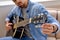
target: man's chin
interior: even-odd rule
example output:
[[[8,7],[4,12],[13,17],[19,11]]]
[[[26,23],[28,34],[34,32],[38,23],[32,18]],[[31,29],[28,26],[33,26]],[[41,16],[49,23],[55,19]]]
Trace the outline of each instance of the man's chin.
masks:
[[[25,8],[25,5],[16,5],[19,6],[21,8]]]

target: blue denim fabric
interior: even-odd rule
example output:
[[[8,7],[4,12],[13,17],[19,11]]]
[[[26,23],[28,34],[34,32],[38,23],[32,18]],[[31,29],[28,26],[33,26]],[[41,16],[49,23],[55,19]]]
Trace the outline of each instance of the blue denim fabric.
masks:
[[[34,24],[32,23],[29,24],[30,32],[31,34],[34,39],[35,40],[47,40],[47,35],[45,34],[44,36],[41,32],[39,27],[39,29],[36,29]]]
[[[20,39],[14,38],[10,36],[11,37],[6,37],[0,38],[0,40],[31,40],[33,39],[29,38],[26,36]]]
[[[2,37],[4,38],[0,38],[0,40],[20,40],[15,38],[9,37]]]

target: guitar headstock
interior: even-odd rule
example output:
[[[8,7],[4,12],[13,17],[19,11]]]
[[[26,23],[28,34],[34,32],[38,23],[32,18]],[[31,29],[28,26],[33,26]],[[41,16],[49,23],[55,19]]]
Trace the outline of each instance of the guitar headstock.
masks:
[[[42,13],[40,14],[39,14],[35,16],[32,18],[30,18],[30,23],[32,23],[36,24],[41,23],[41,24],[46,22],[47,18],[47,15]]]

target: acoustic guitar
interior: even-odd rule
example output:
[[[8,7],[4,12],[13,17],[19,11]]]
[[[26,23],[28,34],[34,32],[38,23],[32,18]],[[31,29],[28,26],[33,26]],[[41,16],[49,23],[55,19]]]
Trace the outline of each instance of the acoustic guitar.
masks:
[[[22,21],[15,23],[13,29],[14,29],[13,32],[13,37],[16,38],[22,38],[23,34],[24,34],[25,26],[29,24],[29,23],[33,23],[33,24],[37,25],[37,23],[41,23],[41,24],[46,22],[47,18],[47,16],[46,15],[42,13],[43,14],[39,14],[31,18],[27,19],[21,18],[20,16],[20,18]],[[18,20],[19,20],[19,19],[18,18]],[[24,19],[24,20],[23,21],[23,19]]]

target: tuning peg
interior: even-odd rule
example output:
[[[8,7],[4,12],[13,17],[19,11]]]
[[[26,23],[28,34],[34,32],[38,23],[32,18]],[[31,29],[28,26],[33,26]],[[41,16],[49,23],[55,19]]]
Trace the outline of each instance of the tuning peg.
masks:
[[[40,14],[38,14],[38,18],[40,18]]]
[[[29,23],[32,23],[32,18],[30,18],[29,21]]]
[[[37,20],[37,23],[39,23],[39,20]]]
[[[41,14],[38,14],[39,17]]]
[[[36,24],[36,21],[32,22],[35,24]]]

